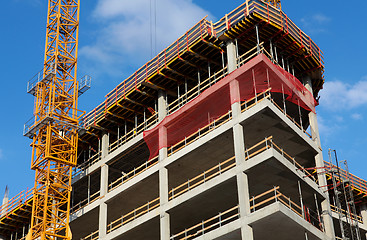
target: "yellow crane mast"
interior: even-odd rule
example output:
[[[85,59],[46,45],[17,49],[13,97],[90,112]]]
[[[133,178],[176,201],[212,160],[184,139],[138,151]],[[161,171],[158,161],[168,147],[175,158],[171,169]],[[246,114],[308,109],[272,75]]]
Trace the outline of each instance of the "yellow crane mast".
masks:
[[[77,108],[78,100],[78,83],[76,79],[79,19],[79,0],[48,0],[48,13],[44,66],[42,76],[34,83],[28,84],[28,91],[36,97],[34,111],[34,122],[26,128],[25,135],[33,138],[32,147],[32,156],[31,169],[35,170],[35,178],[34,197],[32,210],[31,229],[26,239],[71,239],[71,233],[69,227],[69,218],[72,168],[76,165],[77,159],[78,131],[79,112]]]

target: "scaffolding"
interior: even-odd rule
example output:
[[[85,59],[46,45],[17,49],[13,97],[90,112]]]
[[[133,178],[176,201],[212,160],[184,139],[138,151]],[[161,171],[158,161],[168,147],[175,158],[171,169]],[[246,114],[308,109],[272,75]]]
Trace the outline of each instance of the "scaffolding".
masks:
[[[330,165],[331,167],[329,170],[331,175],[332,185],[333,199],[337,207],[336,211],[338,215],[339,223],[341,234],[343,240],[361,240],[361,239],[358,221],[354,216],[357,216],[357,212],[352,189],[350,176],[346,160],[341,161],[345,168],[346,175],[344,178],[341,174],[341,170],[339,167],[339,162],[337,156],[336,150],[329,149],[328,152]],[[334,161],[336,166],[334,168]]]

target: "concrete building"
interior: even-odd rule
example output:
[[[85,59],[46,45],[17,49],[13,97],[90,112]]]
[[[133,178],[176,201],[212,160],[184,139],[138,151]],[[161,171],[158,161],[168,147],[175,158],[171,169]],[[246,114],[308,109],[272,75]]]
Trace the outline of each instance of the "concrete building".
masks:
[[[80,135],[79,165],[74,174],[70,224],[74,239],[162,239],[257,239],[366,239],[367,225],[367,186],[365,181],[339,169],[333,174],[333,166],[324,163],[315,109],[318,93],[323,83],[323,62],[321,52],[315,43],[285,15],[273,1],[249,0],[214,24],[204,19],[109,93],[105,102],[86,115],[81,124],[85,129]],[[340,204],[344,201],[334,196],[342,184],[344,193],[346,188],[352,191],[353,203]],[[22,221],[23,233],[19,228],[5,231],[12,240],[24,237],[27,231],[27,221]],[[26,197],[24,202],[32,200]]]

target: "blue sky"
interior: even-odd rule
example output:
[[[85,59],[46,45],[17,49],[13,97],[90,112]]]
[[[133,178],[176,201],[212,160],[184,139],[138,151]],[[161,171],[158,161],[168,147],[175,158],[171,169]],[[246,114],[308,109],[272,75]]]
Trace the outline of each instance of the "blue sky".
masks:
[[[367,98],[367,71],[365,57],[367,53],[366,45],[367,31],[364,18],[367,5],[366,0],[358,0],[351,4],[347,4],[343,1],[297,0],[299,1],[283,1],[283,11],[315,41],[324,52],[326,70],[325,75],[326,83],[321,93],[320,105],[317,109],[325,159],[328,148],[337,149],[340,159],[347,159],[351,172],[367,180],[367,165],[364,150],[366,140]],[[79,99],[79,108],[88,111],[104,100],[105,95],[126,77],[147,61],[154,52],[158,52],[181,35],[206,14],[210,20],[217,20],[243,2],[238,0],[225,1],[219,0],[157,0],[157,14],[156,43],[150,44],[150,0],[81,0],[80,34],[78,78],[87,74],[93,76],[93,88]],[[42,68],[44,51],[47,0],[10,0],[3,3],[0,9],[0,50],[1,87],[0,102],[1,106],[0,123],[0,199],[7,184],[9,185],[11,197],[34,184],[34,173],[30,168],[31,155],[30,140],[22,136],[23,124],[32,116],[34,97],[26,93],[26,82]]]

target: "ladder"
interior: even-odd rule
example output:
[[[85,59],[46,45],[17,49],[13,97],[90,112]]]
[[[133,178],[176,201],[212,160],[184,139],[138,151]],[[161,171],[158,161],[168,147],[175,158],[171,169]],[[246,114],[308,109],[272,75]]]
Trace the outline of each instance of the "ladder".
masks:
[[[339,162],[337,158],[336,150],[329,149],[328,153],[329,157],[330,165],[330,173],[333,186],[334,199],[337,210],[341,234],[343,240],[361,240],[361,238],[358,224],[358,220],[351,215],[357,216],[356,208],[350,179],[349,172],[346,160],[340,161],[344,163],[345,170],[342,170],[339,166]],[[332,153],[334,153],[335,165],[333,158]]]

